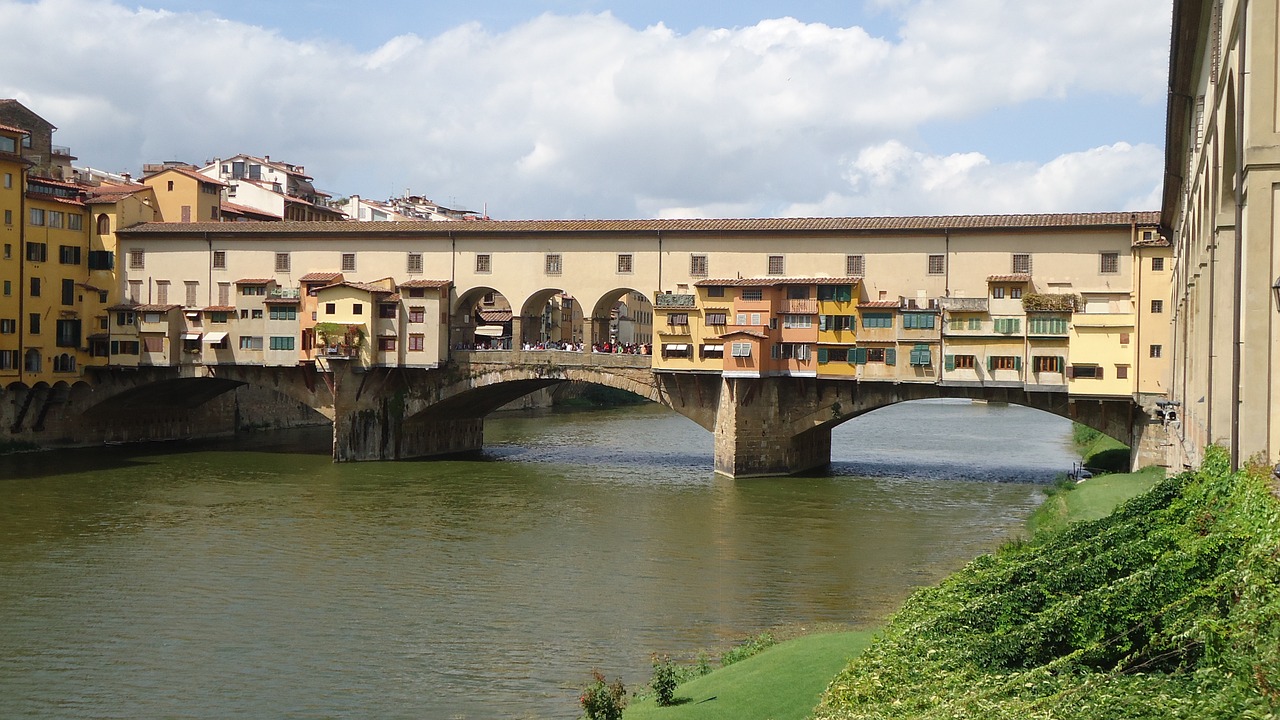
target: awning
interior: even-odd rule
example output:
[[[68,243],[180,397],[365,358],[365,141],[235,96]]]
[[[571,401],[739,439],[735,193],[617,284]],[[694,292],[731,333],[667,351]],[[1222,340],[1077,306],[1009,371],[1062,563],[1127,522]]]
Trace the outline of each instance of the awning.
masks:
[[[683,351],[688,350],[688,344],[668,344],[664,345],[664,349],[670,351]]]
[[[199,318],[200,314],[198,311],[188,311],[184,313],[185,317],[192,319]]]
[[[227,336],[228,332],[211,332],[205,335],[205,342],[208,344],[216,344],[222,342]]]
[[[491,337],[502,337],[504,333],[504,329],[502,326],[486,325],[476,326],[475,333],[477,335]]]
[[[702,346],[703,352],[715,352],[719,351],[722,352],[724,348],[723,344],[706,344]]]
[[[202,333],[197,333],[188,332],[182,334],[181,337],[182,340],[200,340]],[[225,335],[225,333],[222,334]]]

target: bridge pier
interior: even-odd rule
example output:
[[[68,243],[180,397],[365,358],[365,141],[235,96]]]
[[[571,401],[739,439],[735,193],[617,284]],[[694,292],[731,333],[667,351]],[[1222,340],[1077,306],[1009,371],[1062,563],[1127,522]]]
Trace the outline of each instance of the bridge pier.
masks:
[[[483,446],[483,418],[439,419],[413,418],[406,419],[403,414],[403,407],[394,402],[382,401],[375,407],[347,413],[334,421],[333,460],[337,462],[409,459],[481,450]]]
[[[715,423],[715,472],[734,478],[762,477],[790,475],[825,466],[830,463],[831,431],[827,426],[810,427],[797,433],[791,419],[794,393],[788,392],[790,378],[726,378],[721,389]]]

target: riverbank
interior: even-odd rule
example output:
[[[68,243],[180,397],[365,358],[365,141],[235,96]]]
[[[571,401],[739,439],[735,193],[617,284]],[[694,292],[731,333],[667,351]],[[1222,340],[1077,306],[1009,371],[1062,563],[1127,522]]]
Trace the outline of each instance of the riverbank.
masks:
[[[973,718],[1205,718],[1270,717],[1280,706],[1280,575],[1273,558],[1280,552],[1280,506],[1266,472],[1229,474],[1219,452],[1197,473],[1166,480],[1158,470],[1103,476],[1055,492],[1029,522],[1037,528],[1033,536],[978,559],[939,585],[917,592],[880,630],[799,638],[679,687],[677,707],[657,708],[652,699],[639,701],[624,715],[629,720],[736,717],[837,719],[946,717]],[[815,710],[805,696],[839,652],[858,653],[828,686]],[[797,678],[797,663],[808,656],[813,677]],[[781,708],[776,698],[786,696],[791,704]]]

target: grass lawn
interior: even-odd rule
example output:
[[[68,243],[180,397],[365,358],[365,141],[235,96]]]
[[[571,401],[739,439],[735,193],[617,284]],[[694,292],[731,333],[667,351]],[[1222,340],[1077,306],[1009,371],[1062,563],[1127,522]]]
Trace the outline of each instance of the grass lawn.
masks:
[[[1165,477],[1164,468],[1150,467],[1135,473],[1120,473],[1103,475],[1086,480],[1078,484],[1066,484],[1059,486],[1031,516],[1027,522],[1028,529],[1034,533],[1043,530],[1059,530],[1074,522],[1099,519],[1108,515],[1123,502],[1147,491]]]
[[[802,720],[809,717],[831,679],[871,642],[874,630],[807,635],[778,644],[752,657],[680,685],[676,692],[677,706],[658,707],[652,698],[634,702],[624,713],[625,720]]]

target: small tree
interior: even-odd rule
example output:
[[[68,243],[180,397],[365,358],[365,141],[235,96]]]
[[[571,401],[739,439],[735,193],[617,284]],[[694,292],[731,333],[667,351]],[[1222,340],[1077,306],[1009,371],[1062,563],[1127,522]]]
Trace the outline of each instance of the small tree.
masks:
[[[678,684],[678,669],[668,656],[660,656],[655,653],[652,657],[653,672],[650,684],[656,695],[656,701],[659,706],[670,706],[675,704],[675,691]]]
[[[587,720],[621,720],[623,711],[626,705],[626,691],[620,679],[616,680],[613,684],[608,684],[604,675],[598,670],[592,670],[593,682],[584,689],[579,699]]]

